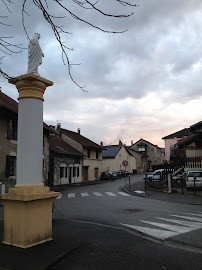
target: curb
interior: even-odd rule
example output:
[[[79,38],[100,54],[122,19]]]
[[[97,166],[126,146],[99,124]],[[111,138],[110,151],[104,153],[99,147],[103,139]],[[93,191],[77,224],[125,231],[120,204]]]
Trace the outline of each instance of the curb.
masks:
[[[133,191],[133,192],[129,190],[126,188],[123,187],[120,189],[128,194],[140,197],[147,198],[148,198],[148,195],[144,194],[140,194],[136,193]]]
[[[80,247],[80,242],[79,242],[74,245],[76,246],[71,247],[71,248],[63,252],[59,255],[55,257],[52,261],[45,264],[40,268],[37,270],[46,270],[48,269],[55,264],[61,260],[66,256],[72,252]]]
[[[49,188],[53,191],[58,190],[56,191],[60,190],[64,190],[70,187],[82,186],[93,185],[100,184],[103,182],[100,180],[96,180],[92,181],[83,182],[75,183],[62,185],[52,186]]]

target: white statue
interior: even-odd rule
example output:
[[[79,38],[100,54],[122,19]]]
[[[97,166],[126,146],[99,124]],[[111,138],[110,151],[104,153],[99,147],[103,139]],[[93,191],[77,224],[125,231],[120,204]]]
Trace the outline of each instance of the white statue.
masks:
[[[44,57],[44,55],[40,47],[39,42],[40,34],[36,33],[35,33],[34,37],[30,40],[28,47],[28,66],[27,73],[34,73],[38,75],[38,66],[42,64],[42,57]]]

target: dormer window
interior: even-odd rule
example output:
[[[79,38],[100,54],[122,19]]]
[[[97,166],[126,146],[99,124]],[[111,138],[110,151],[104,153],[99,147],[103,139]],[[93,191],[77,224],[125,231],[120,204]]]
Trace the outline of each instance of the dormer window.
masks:
[[[138,151],[141,152],[145,152],[146,151],[146,147],[143,145],[139,145],[138,147]]]

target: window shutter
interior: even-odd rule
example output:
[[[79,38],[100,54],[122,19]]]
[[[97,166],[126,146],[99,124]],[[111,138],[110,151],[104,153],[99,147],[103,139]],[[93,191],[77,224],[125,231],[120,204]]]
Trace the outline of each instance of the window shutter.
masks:
[[[5,176],[8,177],[10,176],[10,171],[11,161],[10,156],[6,156],[6,171]]]
[[[12,120],[8,120],[7,131],[7,139],[12,139]]]

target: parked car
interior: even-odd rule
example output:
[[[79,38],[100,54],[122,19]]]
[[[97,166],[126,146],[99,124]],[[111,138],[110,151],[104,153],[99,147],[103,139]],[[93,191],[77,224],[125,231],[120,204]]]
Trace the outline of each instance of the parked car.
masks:
[[[148,179],[146,180],[153,181],[159,181],[164,180],[167,176],[166,170],[164,169],[159,169],[157,170],[152,173],[147,174],[144,176]]]
[[[197,188],[201,188],[202,186],[202,171],[200,170],[196,170],[198,171],[187,171],[186,184],[187,191],[188,190],[192,188],[194,188],[194,179],[195,181],[195,187]]]
[[[114,176],[114,179],[118,179],[122,178],[122,175],[120,171],[112,171],[112,175]]]
[[[175,183],[179,183],[180,184],[182,180],[186,179],[183,177],[187,174],[185,172],[184,174],[184,169],[180,169],[182,170],[179,170],[173,173],[172,177],[172,181]]]
[[[121,173],[122,177],[125,177],[125,173],[127,178],[130,174],[129,172],[124,170],[120,170],[119,172]]]
[[[112,173],[110,172],[102,172],[101,175],[101,179],[104,179],[109,180],[114,179],[114,177]]]

